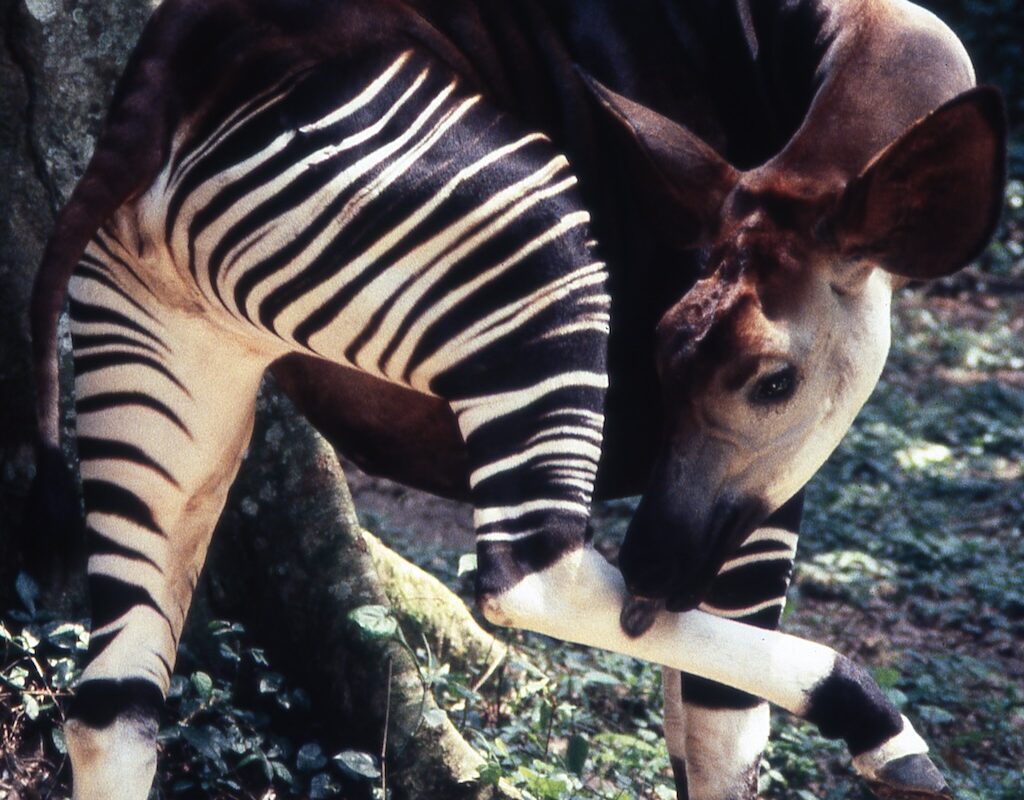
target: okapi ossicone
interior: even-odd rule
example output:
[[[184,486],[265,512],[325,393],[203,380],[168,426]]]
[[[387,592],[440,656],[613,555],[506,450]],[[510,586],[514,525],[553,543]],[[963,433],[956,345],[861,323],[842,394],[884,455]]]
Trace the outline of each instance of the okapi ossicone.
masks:
[[[948,797],[923,741],[862,670],[826,647],[775,632],[782,598],[725,609],[708,602],[729,572],[771,557],[785,568],[795,546],[794,496],[834,448],[875,385],[887,352],[890,295],[897,283],[946,276],[968,263],[989,240],[1002,205],[1006,122],[997,91],[976,87],[971,63],[955,36],[930,13],[901,0],[635,0],[247,0],[166,0],[155,12],[118,86],[92,161],[59,218],[36,283],[32,313],[40,434],[39,494],[52,512],[68,485],[58,453],[56,323],[69,293],[93,618],[90,651],[66,732],[77,800],[146,798],[155,770],[156,723],[192,589],[250,431],[257,386],[269,367],[309,419],[368,471],[473,503],[478,542],[478,599],[487,618],[671,667],[669,742],[690,800],[750,799],[767,728],[762,698],[815,722],[826,735],[846,740],[857,768],[884,797]],[[591,499],[643,493],[615,569],[591,549],[586,531]]]

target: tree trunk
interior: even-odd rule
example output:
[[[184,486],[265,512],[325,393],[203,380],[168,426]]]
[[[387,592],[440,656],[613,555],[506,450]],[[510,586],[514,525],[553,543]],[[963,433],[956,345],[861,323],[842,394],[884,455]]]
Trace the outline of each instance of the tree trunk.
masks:
[[[32,402],[27,311],[32,282],[57,211],[85,167],[117,76],[153,5],[143,0],[80,3],[73,0],[0,0],[0,176],[0,346],[0,607],[7,607],[11,599],[10,587],[20,562],[15,544],[31,533],[30,520],[25,519],[24,499],[34,470],[31,442],[35,426]]]
[[[386,734],[390,783],[397,798],[490,798],[510,795],[475,781],[483,760],[467,745],[424,687],[415,660],[388,623],[400,617],[434,634],[433,648],[444,648],[454,659],[483,675],[504,655],[504,647],[476,625],[459,599],[440,584],[361,531],[341,469],[332,450],[276,391],[263,391],[251,452],[234,487],[208,562],[211,609],[229,618],[238,619],[265,644],[274,664],[312,692],[315,702],[331,709],[337,721],[336,735],[368,752],[380,752]],[[370,623],[361,625],[351,616],[368,612]],[[379,580],[375,561],[385,566],[385,585]],[[400,600],[394,617],[388,594]]]

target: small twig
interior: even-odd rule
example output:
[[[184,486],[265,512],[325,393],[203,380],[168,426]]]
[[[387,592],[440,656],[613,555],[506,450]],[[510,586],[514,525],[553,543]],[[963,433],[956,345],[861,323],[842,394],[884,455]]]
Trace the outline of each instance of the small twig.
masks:
[[[387,782],[387,757],[386,753],[387,749],[391,699],[393,660],[389,655],[388,662],[388,669],[386,702],[384,726],[381,754],[381,780],[382,800],[386,800],[387,796],[386,788]]]
[[[549,698],[544,701],[548,704],[549,710],[549,718],[546,733],[544,752],[544,757],[548,757],[556,708],[554,704]]]
[[[511,647],[506,643],[501,643],[496,637],[488,648],[486,659],[490,662],[496,644],[504,644],[505,649],[505,653],[499,657],[494,659],[486,669],[481,677],[473,684],[472,689],[475,692],[479,692],[481,688],[504,662]]]

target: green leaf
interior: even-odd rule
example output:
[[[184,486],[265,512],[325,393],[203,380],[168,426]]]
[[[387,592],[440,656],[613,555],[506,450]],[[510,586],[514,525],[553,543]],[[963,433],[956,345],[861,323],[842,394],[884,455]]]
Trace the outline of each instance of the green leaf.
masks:
[[[68,657],[51,661],[50,665],[53,671],[50,678],[51,686],[56,689],[63,689],[69,686],[73,681],[76,675],[76,666],[74,661]]]
[[[297,767],[300,772],[311,772],[323,768],[327,763],[327,758],[324,754],[320,745],[315,743],[309,743],[302,746],[297,753],[296,762]]]
[[[291,773],[285,765],[278,761],[272,761],[271,766],[275,775],[280,779],[289,784],[293,784],[294,779]]]
[[[32,628],[26,626],[18,638],[21,647],[28,653],[35,653],[41,641]]]
[[[198,671],[191,675],[191,681],[192,685],[201,699],[206,700],[211,696],[213,689],[213,680],[206,672]]]
[[[59,648],[68,650],[75,649],[84,631],[83,626],[77,623],[65,622],[52,623],[44,629],[45,637],[47,641]]]
[[[171,680],[167,695],[167,700],[177,700],[182,697],[189,682],[182,675],[174,675]]]
[[[908,698],[906,694],[897,688],[887,688],[882,691],[890,701],[899,708],[905,708],[908,702]]]
[[[67,754],[67,747],[62,727],[58,725],[51,730],[50,735],[55,748],[60,754],[65,755]]]
[[[269,672],[261,675],[258,685],[259,692],[262,694],[269,694],[278,692],[282,687],[284,683],[284,679],[283,675],[277,673]]]
[[[342,788],[326,773],[319,773],[312,778],[310,785],[310,791],[309,796],[310,800],[325,800],[323,799],[337,796]]]
[[[398,625],[397,621],[388,608],[381,605],[365,605],[352,610],[349,614],[349,618],[359,629],[364,636],[370,639],[390,639],[397,633]]]
[[[16,578],[15,585],[16,593],[30,614],[36,615],[36,607],[35,603],[39,596],[40,592],[38,584],[25,572],[20,572]]]
[[[227,642],[220,642],[218,650],[219,654],[224,660],[232,663],[236,663],[240,661],[241,657],[234,644]]]
[[[39,716],[39,707],[38,702],[32,695],[24,694],[22,696],[22,703],[24,707],[25,715],[31,720],[36,720]]]
[[[569,740],[567,749],[566,760],[566,764],[569,771],[581,777],[589,751],[589,745],[586,739],[582,736],[578,734],[574,734]]]
[[[182,735],[186,742],[203,756],[212,761],[219,761],[221,756],[221,744],[219,732],[210,726],[200,728],[182,727]]]
[[[900,673],[896,668],[885,666],[875,667],[873,671],[874,679],[880,688],[887,689],[895,687],[900,679]]]
[[[495,763],[488,763],[480,768],[478,776],[481,783],[488,786],[497,786],[503,776],[503,771],[500,765]]]
[[[5,676],[0,673],[0,677],[3,677],[4,681],[14,688],[20,689],[24,689],[28,675],[28,670],[23,667],[19,666],[10,669],[9,673]]]
[[[622,680],[606,672],[591,670],[584,674],[583,678],[584,684],[592,684],[618,687],[622,685]]]
[[[917,715],[927,722],[939,725],[946,724],[955,721],[956,717],[948,711],[940,707],[927,705],[921,705],[916,708]]]
[[[465,575],[476,572],[478,567],[477,562],[477,557],[475,553],[465,553],[460,556],[457,569],[457,576],[461,578]]]
[[[265,756],[260,752],[252,752],[245,756],[237,763],[236,768],[240,770],[244,767],[252,763],[258,763],[265,764],[266,762]],[[270,779],[271,775],[269,771],[269,764],[267,764],[268,769],[267,778]]]
[[[357,779],[372,780],[379,778],[381,773],[373,756],[364,752],[353,750],[345,750],[334,756],[332,760],[343,773]]]

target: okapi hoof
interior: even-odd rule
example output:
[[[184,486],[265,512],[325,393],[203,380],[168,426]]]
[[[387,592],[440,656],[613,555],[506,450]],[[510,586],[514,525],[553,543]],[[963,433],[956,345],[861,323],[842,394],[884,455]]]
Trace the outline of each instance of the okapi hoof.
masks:
[[[894,760],[880,769],[869,785],[875,795],[886,800],[953,800],[954,797],[940,772],[929,758],[922,754],[912,754]]]

